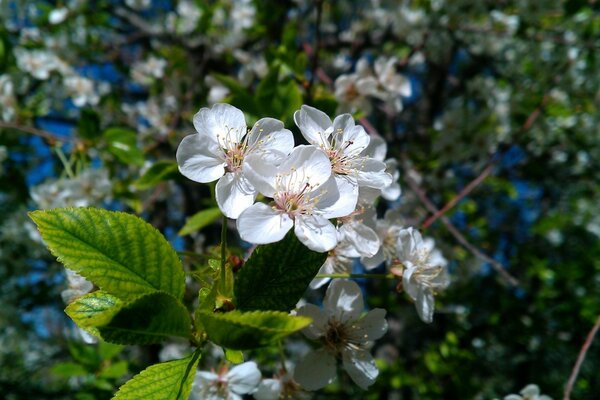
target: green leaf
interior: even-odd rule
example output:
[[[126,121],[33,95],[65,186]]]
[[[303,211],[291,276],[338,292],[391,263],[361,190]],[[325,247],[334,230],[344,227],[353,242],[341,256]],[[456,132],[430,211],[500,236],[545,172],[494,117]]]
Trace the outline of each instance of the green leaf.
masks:
[[[178,167],[176,163],[172,161],[162,160],[155,163],[145,172],[141,178],[137,180],[134,184],[136,188],[143,190],[151,188],[162,182],[178,176]]]
[[[236,310],[225,313],[214,313],[206,311],[196,312],[197,316],[200,320],[207,334],[208,339],[221,346],[235,350],[243,350],[266,346],[307,326],[312,322],[310,318],[299,316],[292,316],[284,312],[270,311],[241,312]]]
[[[109,365],[104,368],[99,372],[98,377],[108,379],[113,379],[120,378],[128,372],[128,361],[121,360]]]
[[[60,362],[52,366],[51,370],[54,375],[60,376],[64,378],[68,378],[76,376],[84,376],[90,374],[88,370],[81,365],[76,363],[70,362]]]
[[[101,132],[100,127],[100,118],[97,112],[90,108],[83,108],[80,112],[80,116],[77,125],[77,131],[80,137],[91,140],[95,139],[100,136]]]
[[[171,336],[180,336],[188,339],[191,334],[191,319],[187,310],[179,301],[169,294],[162,292],[156,292],[144,296],[125,306],[117,313],[109,323],[98,328],[102,338],[109,342],[121,344],[143,344],[158,343]]]
[[[77,325],[83,328],[92,328],[107,324],[121,309],[123,302],[116,297],[109,294],[103,291],[96,291],[85,295],[77,299],[67,306],[65,310],[66,314],[70,316]]]
[[[178,234],[182,236],[198,231],[216,221],[222,214],[218,207],[214,207],[199,212],[188,218],[185,224],[179,232]]]
[[[117,356],[123,350],[123,346],[105,342],[101,341],[98,346],[98,352],[102,359],[109,360]]]
[[[289,233],[282,241],[276,243],[258,246],[244,265],[237,274],[237,278],[235,283],[236,307],[240,310],[273,310],[288,311],[293,309],[326,259],[327,254],[314,252],[305,247],[296,237],[293,233]]]
[[[244,357],[243,352],[239,350],[234,350],[228,349],[224,349],[225,358],[230,362],[234,364],[239,364],[244,362]]]
[[[158,291],[165,291],[180,300],[184,293],[184,275],[181,263],[176,253],[162,235],[153,227],[134,215],[91,208],[64,208],[44,211],[34,211],[29,214],[38,227],[45,242],[51,251],[66,267],[79,273],[105,291],[125,301],[133,300],[141,295]]]
[[[103,132],[103,135],[108,144],[108,151],[124,163],[142,166],[144,162],[144,156],[142,150],[137,147],[137,136],[135,132],[126,128],[110,128]]]
[[[150,366],[127,382],[122,386],[113,398],[113,400],[130,400],[134,399],[155,400],[184,400],[188,399],[191,389],[197,365],[200,358],[200,353],[197,349],[193,354],[183,359],[171,361]]]

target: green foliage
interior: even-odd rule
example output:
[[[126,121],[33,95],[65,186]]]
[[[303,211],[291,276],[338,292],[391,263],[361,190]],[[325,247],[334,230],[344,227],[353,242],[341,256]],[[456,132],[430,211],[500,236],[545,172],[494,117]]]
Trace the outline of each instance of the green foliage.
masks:
[[[188,398],[190,393],[196,368],[201,354],[198,350],[184,359],[176,360],[154,365],[149,367],[123,385],[112,399],[119,400],[143,399],[152,400],[184,400]]]
[[[169,294],[161,292],[156,292],[143,296],[124,307],[106,324],[98,327],[101,336],[108,342],[123,344],[147,344],[163,342],[169,336],[191,337],[191,319],[186,309],[179,301]]]
[[[91,332],[98,334],[96,327],[106,325],[119,311],[124,303],[116,297],[100,290],[85,295],[77,299],[67,306],[65,311],[73,320],[79,326],[86,329],[91,329]]]
[[[288,311],[293,309],[322,265],[328,254],[314,252],[305,247],[296,237],[293,233],[289,233],[282,241],[257,247],[237,275],[235,283],[236,305],[237,309],[244,311],[255,310],[271,310]]]
[[[103,136],[108,145],[108,151],[124,163],[138,166],[142,166],[144,162],[144,156],[142,151],[137,146],[137,136],[135,132],[127,128],[116,128],[110,128],[104,131]]]
[[[85,139],[91,140],[95,140],[101,135],[100,122],[100,117],[97,112],[90,108],[85,108],[80,111],[80,117],[77,123],[77,131],[80,136]]]
[[[187,235],[198,231],[209,225],[217,220],[222,214],[218,207],[214,207],[200,211],[187,219],[185,225],[181,229],[178,234],[181,236]]]
[[[175,252],[161,234],[153,227],[139,218],[122,212],[114,212],[91,208],[64,208],[45,211],[35,211],[29,214],[39,228],[41,234],[52,253],[67,267],[77,272],[99,286],[103,290],[125,301],[133,300],[141,295],[159,291],[169,293],[176,299],[181,299],[184,291],[184,277],[181,264]]]
[[[208,339],[219,345],[230,349],[241,350],[265,346],[273,343],[308,326],[311,322],[311,318],[290,315],[286,313],[274,311],[259,311],[247,312],[233,311],[225,313],[216,313],[203,311],[196,314],[206,331]]]
[[[139,189],[143,190],[151,188],[162,182],[179,176],[176,162],[168,160],[161,160],[154,163],[134,184]]]

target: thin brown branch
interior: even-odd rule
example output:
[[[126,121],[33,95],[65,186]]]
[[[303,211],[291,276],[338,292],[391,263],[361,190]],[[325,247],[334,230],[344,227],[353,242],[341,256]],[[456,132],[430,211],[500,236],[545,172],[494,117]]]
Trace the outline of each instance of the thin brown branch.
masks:
[[[570,400],[570,396],[575,382],[579,373],[582,364],[586,356],[588,350],[596,334],[600,328],[600,315],[599,315],[594,325],[588,334],[584,343],[580,350],[578,357],[572,371],[565,388],[563,400]]]
[[[462,234],[450,221],[446,216],[441,216],[440,219],[452,236],[466,249],[479,259],[490,264],[494,270],[500,274],[511,286],[518,286],[519,284],[518,280],[508,273],[502,265],[498,262],[484,253],[475,246],[470,243]],[[431,212],[435,214],[439,212],[437,208],[427,196],[424,190],[411,178],[408,165],[405,162],[404,169],[406,171],[403,175],[408,184],[426,208]]]
[[[452,208],[473,190],[482,182],[489,176],[493,169],[495,163],[488,163],[487,167],[473,180],[468,184],[454,197],[443,206],[440,210],[436,212],[425,221],[422,225],[423,228],[427,228],[434,222]]]
[[[59,136],[47,131],[32,127],[11,123],[4,122],[0,122],[0,128],[12,129],[37,136],[43,138],[50,144],[54,144],[58,142],[67,142],[78,143],[81,141],[74,137],[67,137]]]

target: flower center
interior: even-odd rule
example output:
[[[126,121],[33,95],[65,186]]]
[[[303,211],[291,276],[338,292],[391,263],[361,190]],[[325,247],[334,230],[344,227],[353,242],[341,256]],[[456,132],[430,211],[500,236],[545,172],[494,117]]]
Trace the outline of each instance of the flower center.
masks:
[[[346,326],[341,322],[334,319],[330,319],[328,323],[327,331],[323,338],[325,348],[333,354],[338,355],[341,351],[349,342],[350,336]]]
[[[233,148],[227,149],[225,151],[225,155],[226,167],[229,172],[241,172],[242,164],[244,159],[246,147],[246,143],[242,142],[234,145]]]

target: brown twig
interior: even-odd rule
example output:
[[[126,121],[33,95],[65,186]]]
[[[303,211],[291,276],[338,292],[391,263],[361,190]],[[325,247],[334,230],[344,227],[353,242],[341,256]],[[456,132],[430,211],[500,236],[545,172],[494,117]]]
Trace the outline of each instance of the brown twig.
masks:
[[[575,382],[579,373],[582,364],[586,356],[586,354],[594,338],[600,327],[600,315],[599,315],[594,325],[588,334],[584,343],[580,350],[579,354],[570,376],[566,385],[564,393],[563,400],[570,400],[570,396]]]
[[[37,136],[43,138],[51,144],[54,144],[58,142],[69,142],[78,143],[81,141],[74,137],[64,137],[56,135],[47,131],[32,127],[12,123],[0,122],[0,128],[13,129],[17,130]]]
[[[473,190],[482,182],[489,176],[493,169],[494,163],[490,162],[476,178],[469,183],[454,197],[439,210],[427,219],[422,225],[423,228],[427,228],[434,222],[457,204],[461,200],[466,196]]]
[[[468,241],[462,234],[450,221],[447,217],[441,215],[440,219],[446,227],[451,235],[466,249],[479,259],[490,264],[494,270],[500,274],[511,286],[518,286],[519,284],[518,280],[508,273],[502,265],[498,262],[484,253]],[[437,208],[427,196],[424,190],[411,178],[408,165],[405,162],[404,169],[407,172],[403,174],[405,180],[426,208],[431,212],[435,214],[439,212]]]

